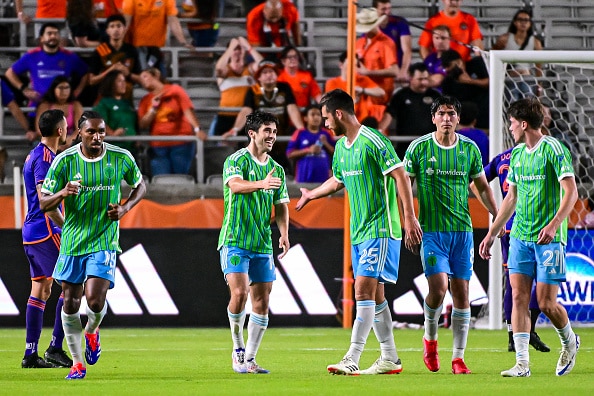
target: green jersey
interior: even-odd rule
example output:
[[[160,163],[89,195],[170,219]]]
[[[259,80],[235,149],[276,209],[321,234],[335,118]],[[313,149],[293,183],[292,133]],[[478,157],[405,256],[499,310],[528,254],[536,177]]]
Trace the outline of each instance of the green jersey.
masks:
[[[413,141],[408,148],[405,155],[405,161],[406,170],[410,176],[415,178],[417,182],[417,196],[419,203],[419,222],[424,232],[472,232],[471,218],[468,203],[470,179],[478,178],[483,172],[482,160],[479,148],[473,141],[457,133],[457,141],[453,146],[445,147],[437,143],[435,132],[423,136]]]
[[[559,208],[564,192],[560,185],[559,181],[567,177],[574,177],[571,155],[568,149],[556,139],[549,136],[544,136],[533,149],[528,149],[525,144],[520,144],[514,148],[511,154],[509,172],[507,178],[508,184],[517,186],[517,194],[516,213],[510,235],[515,238],[523,241],[536,242],[540,231],[552,220]],[[557,230],[554,242],[567,243],[567,218]]]
[[[226,158],[223,169],[224,197],[224,216],[219,238],[218,249],[224,246],[232,246],[259,253],[272,254],[273,250],[270,223],[273,205],[289,202],[284,171],[282,167],[270,157],[263,164],[253,157],[247,148],[243,148]],[[231,179],[238,177],[247,181],[259,181],[265,179],[269,172],[274,169],[274,176],[281,178],[282,182],[279,189],[260,190],[245,194],[234,194],[226,183]]]
[[[142,175],[131,154],[126,150],[104,142],[102,155],[94,159],[88,159],[81,153],[81,143],[73,146],[57,156],[49,169],[42,186],[41,192],[49,194],[54,194],[64,188],[69,181],[79,181],[81,185],[79,194],[69,196],[64,199],[65,216],[60,249],[60,253],[71,256],[77,256],[100,251],[121,251],[119,244],[119,221],[113,221],[107,217],[108,204],[119,204],[121,199],[121,182],[124,181],[135,188],[142,180]]]
[[[391,142],[377,130],[362,125],[352,143],[348,145],[346,137],[341,138],[336,145],[332,167],[334,177],[345,186],[348,193],[349,205],[351,213],[350,221],[351,243],[355,245],[371,239],[390,237],[396,239],[401,239],[402,233],[397,203],[397,192],[395,182],[389,173],[403,164],[396,154]]]

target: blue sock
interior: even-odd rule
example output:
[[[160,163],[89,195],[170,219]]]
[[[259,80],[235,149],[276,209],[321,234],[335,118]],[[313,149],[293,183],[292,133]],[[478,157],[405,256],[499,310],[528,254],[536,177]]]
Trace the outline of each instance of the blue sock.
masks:
[[[56,309],[56,313],[53,332],[51,341],[49,346],[59,349],[63,349],[62,344],[63,346],[64,332],[61,317],[61,313],[64,302],[63,293],[61,293],[57,303]]]

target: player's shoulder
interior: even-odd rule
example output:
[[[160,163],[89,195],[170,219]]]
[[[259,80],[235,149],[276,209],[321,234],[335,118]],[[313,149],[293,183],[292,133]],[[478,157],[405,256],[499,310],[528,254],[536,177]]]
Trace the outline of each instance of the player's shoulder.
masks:
[[[408,150],[411,151],[416,149],[417,147],[422,146],[429,144],[433,141],[433,133],[429,133],[419,137],[412,141],[409,146]]]
[[[544,150],[545,149],[547,149],[552,150],[555,155],[560,155],[564,154],[565,150],[565,146],[557,139],[551,136],[544,136],[542,142]]]
[[[130,151],[124,148],[105,142],[105,147],[106,151],[119,156],[133,157]]]
[[[464,146],[467,146],[474,147],[478,150],[480,151],[476,141],[464,135],[460,134],[458,134],[458,136],[460,140],[460,144]]]
[[[244,147],[231,154],[226,158],[226,162],[239,162],[248,160],[251,156],[247,148]]]
[[[384,148],[387,144],[391,144],[387,138],[380,132],[376,129],[365,126],[361,126],[359,131],[360,137],[362,137],[364,141],[379,148]]]
[[[80,144],[77,144],[70,147],[58,154],[54,160],[54,161],[58,163],[62,161],[69,160],[73,159],[71,158],[76,158],[79,154],[79,150]]]

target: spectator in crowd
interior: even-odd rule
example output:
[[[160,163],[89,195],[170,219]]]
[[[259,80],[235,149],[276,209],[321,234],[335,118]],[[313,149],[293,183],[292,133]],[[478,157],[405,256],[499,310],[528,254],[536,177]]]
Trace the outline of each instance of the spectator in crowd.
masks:
[[[475,142],[477,145],[481,154],[483,167],[485,167],[489,162],[490,157],[489,154],[489,139],[484,131],[475,127],[479,110],[477,105],[473,102],[462,102],[461,113],[459,119],[459,128],[456,132],[461,135],[467,137]]]
[[[64,76],[57,76],[52,82],[48,90],[43,97],[41,102],[37,108],[35,123],[37,127],[37,133],[41,134],[39,127],[39,118],[46,110],[57,109],[62,111],[66,117],[67,125],[66,143],[59,147],[60,152],[71,146],[76,136],[75,130],[76,120],[78,120],[83,112],[83,108],[81,103],[75,99],[72,91],[72,87],[68,78]]]
[[[389,128],[394,119],[396,125],[395,130],[395,135],[402,136],[422,136],[435,130],[435,126],[431,120],[431,108],[433,101],[441,95],[438,91],[428,87],[429,83],[429,73],[426,66],[422,62],[418,62],[411,65],[408,70],[410,83],[408,87],[402,88],[395,93],[386,109],[384,115],[379,124],[379,128],[385,135],[389,135]],[[396,146],[396,151],[400,159],[403,158],[409,143],[402,142],[398,142]]]
[[[543,50],[542,43],[534,34],[531,11],[522,9],[516,12],[509,27],[507,32],[498,37],[492,48],[498,50]],[[540,88],[535,79],[526,83],[526,76],[534,75],[538,77],[542,76],[542,69],[540,64],[520,63],[510,64],[507,73],[512,79],[506,81],[506,86],[511,94],[507,100],[515,101],[521,99],[526,95],[539,93]],[[522,77],[517,79],[514,77]]]
[[[127,90],[127,83],[125,73],[121,70],[111,70],[105,77],[100,88],[100,100],[93,110],[99,112],[106,123],[106,135],[111,136],[133,136],[137,134],[137,120],[136,111],[131,101],[125,97]],[[118,141],[112,143],[118,146],[126,149],[136,156],[136,147],[139,142],[127,141]]]
[[[484,50],[483,37],[478,22],[472,15],[460,10],[462,4],[462,0],[442,0],[444,5],[444,9],[432,17],[426,22],[425,27],[419,38],[420,54],[424,60],[434,49],[432,45],[432,32],[435,27],[441,25],[445,25],[449,27],[451,34],[451,48],[457,51],[465,62],[470,60],[472,54],[467,45],[473,46]]]
[[[182,5],[183,13],[179,16],[182,18],[191,18],[200,19],[200,22],[188,22],[187,26],[189,34],[192,38],[192,45],[196,47],[212,47],[216,44],[219,34],[219,24],[215,20],[217,16],[218,4],[217,0],[204,1],[192,0],[184,0]]]
[[[33,141],[40,137],[40,136],[34,129],[29,127],[29,123],[26,116],[21,109],[15,98],[15,96],[10,87],[8,83],[6,83],[3,78],[0,83],[1,84],[0,89],[1,89],[0,93],[3,107],[7,107],[18,124],[22,127],[25,132],[25,135],[28,141]],[[0,167],[0,171],[3,171],[3,167]]]
[[[294,132],[288,144],[286,154],[289,160],[295,160],[295,181],[299,183],[322,183],[328,179],[331,175],[331,168],[332,156],[334,152],[335,141],[332,134],[322,127],[322,120],[321,111],[317,105],[309,105],[304,113],[305,128]]]
[[[93,9],[95,18],[108,18],[114,15],[121,15],[122,13],[123,0],[93,0]]]
[[[297,106],[301,108],[305,108],[313,102],[318,103],[321,98],[321,92],[320,88],[311,72],[300,68],[301,55],[296,47],[292,46],[287,46],[282,51],[280,56],[283,68],[278,77],[278,81],[289,84],[293,92]]]
[[[391,0],[374,0],[373,5],[377,10],[378,16],[386,15],[388,17],[380,25],[380,30],[394,41],[396,47],[399,70],[399,75],[395,78],[400,82],[407,82],[409,76],[407,71],[411,63],[412,55],[412,42],[410,30],[407,20],[405,18],[391,14]]]
[[[132,100],[133,87],[134,83],[140,84],[140,74],[141,70],[138,53],[137,49],[132,45],[124,42],[126,27],[126,22],[124,17],[119,14],[109,16],[106,20],[106,33],[108,40],[100,44],[93,53],[90,64],[90,76],[89,80],[90,84],[95,86],[102,82],[109,73],[117,70],[122,71],[126,79],[126,92],[124,96],[127,100]]]
[[[71,35],[76,46],[84,48],[95,48],[100,44],[102,37],[98,24],[94,17],[93,0],[79,0],[75,1],[67,1],[67,20]]]
[[[223,137],[237,136],[238,132],[244,128],[246,120],[246,116],[257,110],[268,112],[276,116],[279,121],[277,136],[291,136],[292,133],[291,122],[295,129],[303,129],[303,121],[292,91],[289,85],[278,81],[278,64],[269,60],[264,60],[259,63],[259,66],[255,76],[259,83],[253,86],[246,94],[243,106],[236,119],[232,128],[223,135]],[[287,143],[277,140],[270,154],[274,160],[281,164],[286,170],[290,170],[290,166],[285,154],[287,147]]]
[[[447,50],[442,55],[442,64],[447,73],[446,77],[442,83],[442,88],[443,94],[453,96],[460,101],[470,101],[476,103],[479,109],[476,126],[487,131],[489,127],[489,78],[487,69],[481,57],[475,57],[465,64],[459,53],[454,50]]]
[[[6,72],[6,77],[12,86],[21,91],[30,102],[30,106],[37,106],[43,96],[47,92],[56,76],[64,76],[73,81],[79,81],[73,92],[75,98],[79,96],[87,84],[88,79],[86,63],[76,54],[60,47],[60,34],[58,26],[53,23],[49,22],[43,24],[39,31],[40,47],[30,50],[12,65]],[[20,76],[28,74],[31,85],[23,83]]]
[[[377,114],[377,112],[373,109],[376,105],[370,101],[370,97],[381,98],[385,97],[385,91],[371,79],[369,77],[360,75],[355,72],[355,93],[354,97],[355,107],[355,114],[359,120],[364,120],[371,114]],[[335,89],[347,90],[346,76],[347,72],[346,62],[347,52],[345,51],[339,55],[339,67],[341,71],[340,76],[327,80],[325,86],[325,92],[329,92]]]
[[[144,129],[149,129],[152,136],[163,136],[180,135],[195,136],[206,141],[207,135],[200,128],[191,100],[186,92],[179,85],[166,83],[162,79],[160,72],[157,68],[150,68],[143,71],[140,75],[143,87],[149,92],[141,99],[138,109],[139,128]],[[196,151],[195,141],[151,141],[151,170],[152,176],[160,174],[188,174]]]
[[[429,72],[429,87],[430,87],[440,90],[442,82],[446,75],[446,72],[442,65],[441,57],[444,51],[450,50],[450,38],[451,36],[449,28],[445,25],[438,25],[433,29],[432,40],[434,51],[429,54],[423,61]]]
[[[390,38],[379,29],[379,25],[387,19],[387,15],[378,16],[376,9],[372,8],[366,8],[357,13],[357,18],[356,29],[357,33],[365,33],[355,43],[358,61],[357,72],[360,75],[368,76],[386,92],[383,98],[371,98],[372,103],[374,103],[374,113],[370,114],[380,121],[382,117],[385,109],[385,105],[389,100],[394,90],[394,78],[398,76],[399,72],[395,45],[393,40]]]
[[[215,73],[219,89],[221,93],[219,107],[224,108],[239,108],[243,106],[244,100],[247,93],[251,86],[255,84],[253,76],[257,69],[259,64],[263,59],[262,55],[254,48],[250,45],[244,37],[237,37],[230,40],[226,50],[220,57],[215,66]],[[219,136],[230,130],[233,126],[238,115],[238,111],[226,110],[220,110],[211,124],[210,135],[215,135]]]
[[[36,3],[35,19],[59,19],[65,21],[67,14],[67,0],[38,0]],[[15,11],[16,9],[18,19],[22,22],[26,24],[30,23],[33,19],[24,12],[23,0],[15,0]],[[69,31],[65,24],[59,24],[62,41],[59,43],[64,46],[68,45],[68,37]],[[34,30],[35,32],[39,31],[42,26],[42,23],[34,23]]]
[[[302,44],[298,10],[294,4],[289,0],[269,0],[254,7],[247,15],[246,23],[247,39],[251,45],[265,47],[284,47],[290,45],[301,46]]]
[[[158,1],[148,0],[124,0],[123,7],[123,11],[129,36],[129,42],[135,46],[138,50],[141,69],[144,70],[150,67],[158,67],[164,77],[165,73],[165,67],[162,54],[160,48],[166,46],[167,26],[179,43],[186,48],[193,49],[194,47],[186,41],[181,25],[177,16],[178,12],[175,0],[162,0]]]

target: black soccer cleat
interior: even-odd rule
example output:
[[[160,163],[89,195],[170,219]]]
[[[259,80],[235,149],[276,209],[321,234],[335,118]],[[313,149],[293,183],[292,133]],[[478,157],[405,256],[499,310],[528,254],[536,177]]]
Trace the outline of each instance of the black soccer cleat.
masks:
[[[46,362],[43,358],[39,357],[37,353],[32,354],[24,357],[22,361],[21,366],[23,368],[55,368],[56,366],[50,362]]]
[[[537,351],[544,352],[550,352],[550,347],[547,346],[540,338],[536,332],[531,332],[530,334],[530,338],[529,342],[531,346],[535,348]]]
[[[46,361],[55,365],[58,367],[70,368],[73,364],[73,360],[69,358],[65,351],[61,349],[49,346],[44,355]]]

